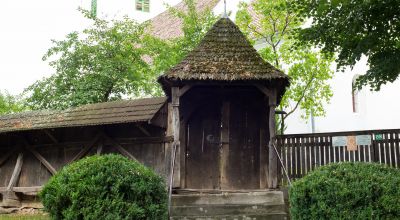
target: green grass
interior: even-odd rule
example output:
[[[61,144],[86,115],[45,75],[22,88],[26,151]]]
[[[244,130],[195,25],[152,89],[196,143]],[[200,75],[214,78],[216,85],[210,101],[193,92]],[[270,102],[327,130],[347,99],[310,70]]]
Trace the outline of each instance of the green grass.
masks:
[[[26,215],[8,214],[2,214],[4,215],[0,215],[0,220],[50,220],[50,217],[46,215],[40,214]]]

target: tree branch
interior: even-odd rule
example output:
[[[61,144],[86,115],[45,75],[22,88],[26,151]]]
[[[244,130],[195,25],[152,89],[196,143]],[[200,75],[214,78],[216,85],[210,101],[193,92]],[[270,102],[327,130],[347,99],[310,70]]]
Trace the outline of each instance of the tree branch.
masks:
[[[306,92],[311,85],[311,84],[314,79],[314,77],[315,73],[313,73],[306,85],[302,93],[302,94],[296,104],[294,108],[285,115],[284,118],[285,119],[296,110],[299,106],[300,102],[304,99]]]

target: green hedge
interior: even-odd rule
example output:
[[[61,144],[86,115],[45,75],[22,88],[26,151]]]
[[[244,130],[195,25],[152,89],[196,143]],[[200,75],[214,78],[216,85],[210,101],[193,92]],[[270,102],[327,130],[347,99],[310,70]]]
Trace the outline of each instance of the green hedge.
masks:
[[[400,170],[373,163],[338,163],[321,167],[310,173],[302,179],[295,181],[289,191],[290,209],[291,219],[400,219]]]
[[[87,157],[63,168],[63,169],[50,179],[41,192],[40,197],[46,210],[53,219],[143,219],[167,219],[167,197],[166,188],[162,178],[158,176],[150,169],[136,162],[118,155],[104,155]]]

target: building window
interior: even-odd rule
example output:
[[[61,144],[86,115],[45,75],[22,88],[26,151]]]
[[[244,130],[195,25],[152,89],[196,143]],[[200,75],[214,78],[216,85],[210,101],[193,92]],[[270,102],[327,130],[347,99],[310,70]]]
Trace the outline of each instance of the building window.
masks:
[[[150,4],[150,0],[136,0],[136,10],[144,12],[149,12]]]
[[[359,90],[356,85],[356,82],[359,76],[360,75],[356,75],[353,77],[352,84],[352,105],[353,113],[358,113],[359,111]]]

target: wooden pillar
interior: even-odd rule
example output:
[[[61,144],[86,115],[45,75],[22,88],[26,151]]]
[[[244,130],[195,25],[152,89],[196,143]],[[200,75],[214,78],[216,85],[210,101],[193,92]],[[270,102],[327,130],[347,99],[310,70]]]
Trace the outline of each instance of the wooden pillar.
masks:
[[[181,172],[180,171],[180,157],[181,153],[180,140],[180,117],[179,113],[180,99],[180,94],[179,87],[173,87],[171,88],[172,92],[171,102],[172,106],[172,134],[174,138],[173,144],[176,148],[175,160],[174,171],[173,183],[173,187],[179,187],[180,185]],[[174,150],[173,148],[172,151]]]
[[[275,128],[276,130],[275,117],[276,98],[276,90],[271,90],[269,97],[269,132],[270,136],[269,145],[268,150],[269,148],[268,169],[268,188],[273,189],[278,187],[278,161],[276,152],[274,148],[274,146],[276,143],[276,135]]]
[[[1,205],[1,206],[8,207],[17,207],[21,206],[21,204],[20,200],[16,195],[13,189],[16,185],[19,179],[23,162],[23,154],[24,153],[20,152],[17,158],[16,164],[14,168],[13,172],[8,185],[6,189],[6,191],[3,195],[3,201]]]

